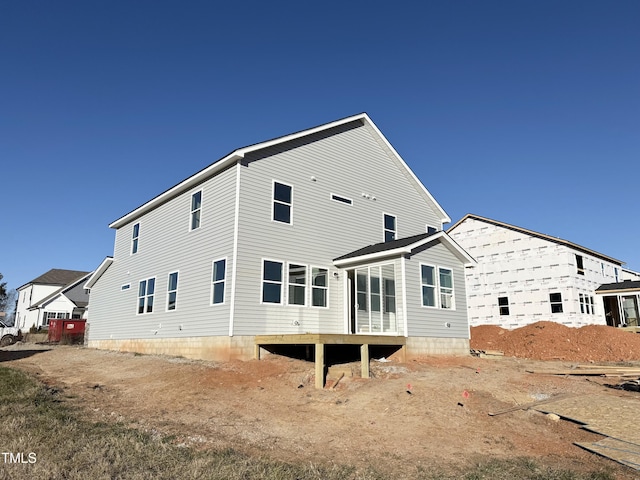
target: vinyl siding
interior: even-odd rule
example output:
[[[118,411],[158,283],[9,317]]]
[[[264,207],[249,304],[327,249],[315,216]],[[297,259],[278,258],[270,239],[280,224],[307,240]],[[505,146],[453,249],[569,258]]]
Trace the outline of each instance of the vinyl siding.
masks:
[[[343,298],[344,272],[332,266],[332,259],[367,245],[383,241],[383,213],[397,216],[397,238],[425,232],[426,224],[441,225],[441,219],[418,185],[410,179],[404,169],[359,121],[308,137],[255,152],[243,160],[241,172],[237,291],[234,334],[245,335],[268,333],[302,333],[307,332],[342,333],[346,331]],[[329,268],[329,309],[261,304],[261,280],[262,262],[264,258]],[[293,186],[292,226],[271,221],[273,180]],[[331,193],[354,200],[352,206],[331,200]]]
[[[160,338],[228,335],[229,326],[230,284],[230,264],[232,260],[236,172],[236,167],[232,167],[120,228],[116,232],[113,263],[100,278],[91,290],[89,316],[91,340],[135,338]],[[227,282],[225,286],[225,304],[210,306],[212,261],[227,257]],[[153,314],[136,315],[139,282],[152,277],[156,278]],[[189,231],[191,194],[202,189],[201,228]],[[166,312],[168,275],[175,270],[179,273],[176,311]],[[132,228],[135,223],[140,223],[140,231],[138,253],[131,255]],[[123,284],[131,284],[128,290],[120,290]]]
[[[421,251],[413,255],[405,260],[407,306],[408,316],[408,336],[416,336],[447,338],[469,338],[464,268],[459,259],[442,243],[433,242],[425,245]],[[420,264],[451,269],[453,273],[454,301],[455,309],[445,309],[422,306],[422,294]],[[449,323],[449,328],[445,325]]]

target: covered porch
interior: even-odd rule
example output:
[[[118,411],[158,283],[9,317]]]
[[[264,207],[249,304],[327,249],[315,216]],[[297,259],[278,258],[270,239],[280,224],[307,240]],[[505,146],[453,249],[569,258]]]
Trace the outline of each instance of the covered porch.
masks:
[[[262,347],[273,345],[315,345],[315,387],[319,389],[324,388],[326,378],[325,351],[325,345],[360,345],[361,373],[362,378],[370,378],[369,364],[370,360],[369,351],[369,345],[384,346],[400,346],[404,358],[406,354],[406,338],[400,336],[378,335],[343,334],[318,334],[309,333],[305,334],[261,335],[255,336],[255,358],[260,360],[260,351]]]

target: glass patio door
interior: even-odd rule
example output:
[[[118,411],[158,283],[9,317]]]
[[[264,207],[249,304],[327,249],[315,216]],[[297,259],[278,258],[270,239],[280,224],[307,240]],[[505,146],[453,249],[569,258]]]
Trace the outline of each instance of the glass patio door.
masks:
[[[379,266],[358,268],[355,272],[356,282],[355,310],[356,314],[356,333],[378,334],[383,333],[397,333],[395,290],[395,270],[393,264]]]

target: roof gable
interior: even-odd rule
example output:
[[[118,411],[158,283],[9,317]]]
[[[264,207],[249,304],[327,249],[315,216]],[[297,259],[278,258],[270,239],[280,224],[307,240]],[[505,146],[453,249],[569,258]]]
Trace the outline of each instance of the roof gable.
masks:
[[[77,280],[87,275],[92,272],[58,269],[52,269],[47,272],[34,279],[18,288],[18,290],[28,285],[36,284],[39,285],[56,285],[65,286],[76,280]]]
[[[559,245],[563,245],[575,250],[615,264],[622,265],[624,262],[566,240],[506,223],[473,214],[468,214],[446,230],[448,234],[468,220],[475,220],[503,228],[533,237],[548,241]]]
[[[93,272],[84,272],[84,275],[75,278],[69,283],[50,294],[45,297],[30,307],[30,309],[38,308],[48,303],[53,299],[58,296],[67,293],[72,289],[76,287],[82,282],[86,280]],[[70,301],[77,304],[73,299],[67,297]]]
[[[447,214],[375,125],[366,113],[362,113],[325,124],[241,148],[235,150],[142,205],[111,223],[110,228],[119,228],[197,185],[226,169],[243,159],[249,154],[257,151],[319,133],[327,131],[339,126],[354,122],[358,122],[370,128],[378,141],[382,144],[392,157],[405,172],[421,193],[433,207],[444,224],[451,221]]]
[[[410,254],[416,249],[432,241],[438,241],[442,243],[450,250],[466,265],[473,265],[476,263],[474,259],[452,239],[443,230],[438,232],[420,234],[388,242],[383,242],[367,246],[336,258],[334,260],[334,265],[341,267],[352,264],[373,261],[388,257]]]

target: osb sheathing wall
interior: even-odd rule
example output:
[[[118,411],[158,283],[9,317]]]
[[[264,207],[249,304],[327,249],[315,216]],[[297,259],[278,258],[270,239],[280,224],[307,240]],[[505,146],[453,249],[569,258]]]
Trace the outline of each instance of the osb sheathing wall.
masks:
[[[254,358],[255,352],[254,336],[218,337],[208,337],[174,338],[148,339],[90,340],[86,344],[90,348],[147,354],[181,356],[186,358],[216,361],[247,360]]]

